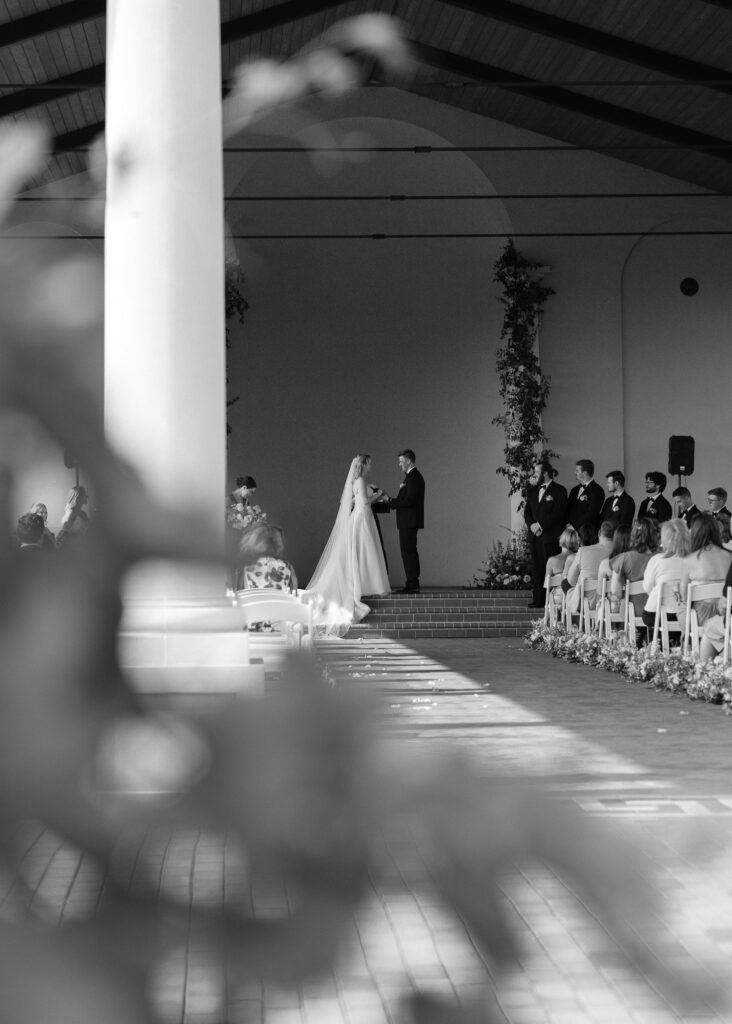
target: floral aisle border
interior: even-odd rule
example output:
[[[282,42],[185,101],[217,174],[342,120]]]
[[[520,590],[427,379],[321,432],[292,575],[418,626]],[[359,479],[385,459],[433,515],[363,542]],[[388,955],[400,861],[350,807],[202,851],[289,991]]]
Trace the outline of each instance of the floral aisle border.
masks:
[[[505,433],[504,462],[495,472],[508,478],[509,496],[524,491],[537,459],[542,456],[553,457],[557,454],[546,448],[549,439],[542,429],[541,415],[546,406],[550,389],[550,379],[542,373],[535,345],[543,305],[555,291],[539,283],[542,265],[527,259],[515,248],[513,240],[509,239],[494,267],[493,280],[502,286],[503,296],[499,298],[505,309],[501,332],[503,347],[498,350],[496,360],[499,382],[499,393],[506,410],[492,419],[492,423],[502,427]]]
[[[637,648],[625,639],[605,640],[596,635],[567,631],[563,626],[549,627],[539,620],[533,623],[531,631],[524,637],[524,642],[533,649],[567,661],[607,670],[621,675],[632,682],[643,682],[659,690],[674,693],[685,693],[689,698],[723,705],[726,714],[732,714],[732,666],[723,666],[721,655],[712,660],[702,661],[678,651],[665,655],[657,643]]]

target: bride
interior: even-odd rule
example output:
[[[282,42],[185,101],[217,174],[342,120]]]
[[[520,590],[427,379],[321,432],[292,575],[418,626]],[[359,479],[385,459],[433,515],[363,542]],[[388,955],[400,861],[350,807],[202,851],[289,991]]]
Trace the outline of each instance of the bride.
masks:
[[[362,600],[362,595],[384,595],[390,592],[388,576],[371,504],[383,498],[383,491],[367,487],[366,479],[371,467],[370,455],[359,454],[352,461],[342,494],[338,514],[325,548],[307,588],[317,592],[321,599],[317,614],[318,624],[325,625],[328,632],[343,634],[352,623],[360,621],[371,610]]]

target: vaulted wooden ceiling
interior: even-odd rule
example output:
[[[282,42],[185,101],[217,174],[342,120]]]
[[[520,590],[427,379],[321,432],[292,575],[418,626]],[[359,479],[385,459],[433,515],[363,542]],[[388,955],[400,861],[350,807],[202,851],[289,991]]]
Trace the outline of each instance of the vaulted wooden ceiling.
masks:
[[[292,54],[335,21],[358,13],[381,11],[400,19],[413,43],[419,67],[411,82],[397,84],[434,100],[539,133],[568,146],[599,151],[722,193],[732,193],[732,0],[482,0],[376,0],[221,0],[223,86],[236,65],[254,54],[282,58]],[[84,149],[104,128],[105,0],[0,0],[0,119],[41,118],[52,127],[55,155],[48,174],[56,179],[76,173],[84,167]]]

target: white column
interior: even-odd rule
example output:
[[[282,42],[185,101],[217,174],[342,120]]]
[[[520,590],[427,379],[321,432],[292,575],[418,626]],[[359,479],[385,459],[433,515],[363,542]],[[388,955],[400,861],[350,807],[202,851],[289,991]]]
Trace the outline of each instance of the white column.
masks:
[[[225,395],[223,198],[219,0],[107,0],[106,144],[108,161],[105,260],[105,422],[110,442],[133,464],[158,499],[172,507],[202,511],[213,529],[223,538],[223,504],[225,485]],[[224,574],[158,565],[138,572],[130,585],[133,596],[202,598],[223,593]]]

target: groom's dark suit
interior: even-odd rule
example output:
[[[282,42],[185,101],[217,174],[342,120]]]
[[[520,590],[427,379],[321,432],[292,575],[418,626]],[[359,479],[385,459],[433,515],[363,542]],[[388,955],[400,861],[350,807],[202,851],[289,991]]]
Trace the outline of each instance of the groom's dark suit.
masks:
[[[395,498],[390,499],[390,506],[397,511],[396,521],[399,533],[400,549],[406,577],[405,590],[419,590],[420,564],[417,543],[418,530],[424,528],[424,507],[425,481],[418,469],[413,466],[406,475]]]

